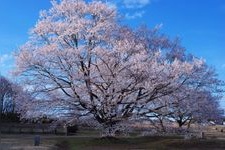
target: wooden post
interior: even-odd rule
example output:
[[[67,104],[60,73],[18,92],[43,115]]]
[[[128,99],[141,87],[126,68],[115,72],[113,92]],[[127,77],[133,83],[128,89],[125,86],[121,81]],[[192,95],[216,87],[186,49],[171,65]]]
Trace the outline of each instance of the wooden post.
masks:
[[[34,138],[34,146],[39,146],[40,144],[40,136],[38,135],[37,134]]]
[[[201,138],[204,139],[205,137],[204,132],[201,132]]]

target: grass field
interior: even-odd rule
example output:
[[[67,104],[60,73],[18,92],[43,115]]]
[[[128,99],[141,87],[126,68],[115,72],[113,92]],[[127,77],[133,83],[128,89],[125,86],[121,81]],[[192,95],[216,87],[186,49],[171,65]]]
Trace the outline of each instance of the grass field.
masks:
[[[179,137],[147,137],[125,138],[114,139],[102,138],[94,138],[80,137],[78,138],[73,138],[65,140],[59,141],[57,144],[59,150],[171,150],[188,150],[186,149],[195,150],[224,150],[225,148],[225,141],[223,140],[209,139],[211,140],[185,140]]]
[[[7,135],[6,134],[2,135],[1,145],[0,150],[225,150],[225,132],[221,133],[217,128],[217,130],[213,129],[214,130],[208,130],[208,135],[210,132],[210,136],[205,139],[196,139],[186,140],[180,136],[146,136],[141,137],[139,136],[124,137],[116,138],[101,138],[99,132],[95,130],[88,130],[80,131],[74,136],[65,136],[45,135],[41,135],[41,142],[40,146],[36,147],[33,146],[34,142],[34,135],[15,135],[11,134]],[[211,135],[213,132],[213,136]]]
[[[38,148],[33,146],[33,135],[28,135],[24,136],[18,135],[8,135],[2,138],[1,150],[225,150],[225,140],[213,139],[200,139],[184,140],[183,138],[174,136],[172,137],[144,137],[122,138],[102,138],[98,137],[66,136],[41,136],[41,144]]]

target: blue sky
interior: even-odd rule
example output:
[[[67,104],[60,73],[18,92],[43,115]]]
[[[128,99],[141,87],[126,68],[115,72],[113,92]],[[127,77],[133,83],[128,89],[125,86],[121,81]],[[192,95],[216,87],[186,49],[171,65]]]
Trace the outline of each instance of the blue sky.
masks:
[[[208,64],[215,67],[219,75],[219,79],[225,80],[225,0],[112,0],[108,0],[108,3],[113,6],[117,6],[119,11],[124,17],[126,23],[132,26],[137,26],[140,24],[146,24],[150,27],[153,27],[158,24],[162,24],[162,32],[164,32],[172,38],[179,36],[182,40],[182,44],[186,47],[188,52],[192,53],[197,56],[205,59]],[[40,10],[48,9],[51,5],[49,0],[1,0],[0,5],[0,73],[6,76],[10,76],[8,72],[13,68],[13,61],[12,52],[15,50],[27,40],[29,31],[35,24],[38,18]],[[225,100],[222,105],[225,109]]]

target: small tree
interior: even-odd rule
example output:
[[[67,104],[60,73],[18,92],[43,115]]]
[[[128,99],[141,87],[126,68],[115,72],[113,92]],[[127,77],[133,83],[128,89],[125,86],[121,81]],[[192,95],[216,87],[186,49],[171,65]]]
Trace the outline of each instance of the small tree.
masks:
[[[10,81],[4,77],[2,76],[0,76],[0,90],[1,104],[0,106],[2,121],[7,121],[12,122],[21,120],[20,119],[20,114],[22,113],[24,114],[25,112],[23,111],[27,110],[27,104],[32,98],[31,94],[27,91],[26,91],[19,85]]]
[[[151,120],[154,125],[159,129],[166,132],[163,122],[167,120],[175,121],[180,128],[187,125],[188,129],[190,126],[190,124],[196,122],[201,123],[205,122],[209,119],[213,118],[216,122],[220,122],[224,112],[220,109],[219,102],[221,98],[221,92],[223,92],[222,88],[224,84],[224,82],[218,79],[217,75],[213,69],[204,64],[200,67],[195,68],[191,74],[187,74],[182,77],[185,79],[185,83],[178,89],[169,95],[161,97],[152,103],[151,107],[149,106],[146,107],[145,110],[141,109],[139,113],[144,115]],[[193,57],[191,59],[185,55],[179,55],[182,61],[192,61]],[[176,55],[171,52],[169,56]],[[175,57],[167,57],[170,59]],[[156,125],[156,120],[159,122]],[[152,109],[153,106],[156,109]]]
[[[0,76],[0,120],[2,115],[3,114],[8,111],[10,110],[8,109],[14,109],[14,106],[10,100],[10,98],[11,98],[13,94],[12,85],[9,80],[8,80],[2,76]]]

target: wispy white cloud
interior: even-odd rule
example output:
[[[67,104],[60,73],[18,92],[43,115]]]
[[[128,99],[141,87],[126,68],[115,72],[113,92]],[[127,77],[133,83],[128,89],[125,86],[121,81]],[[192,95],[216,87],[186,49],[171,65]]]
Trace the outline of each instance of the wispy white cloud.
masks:
[[[142,18],[142,17],[145,13],[145,11],[143,10],[141,11],[136,11],[136,12],[132,14],[130,13],[126,13],[125,16],[126,19],[131,19]]]
[[[119,9],[117,10],[122,10],[122,12],[126,12],[124,16],[125,16],[125,18],[130,20],[131,19],[141,18],[145,13],[145,11],[146,11],[144,7],[150,4],[152,4],[150,3],[158,0],[108,0],[106,1],[109,6],[115,8]]]
[[[133,9],[138,8],[142,8],[149,4],[150,4],[151,1],[149,0],[123,0],[123,2],[126,8],[135,8]]]
[[[153,1],[157,1],[155,0],[107,0],[106,3],[110,6],[118,8],[121,8],[122,7],[126,9],[139,9],[144,7],[148,5]]]
[[[7,62],[11,60],[13,59],[11,58],[13,58],[11,54],[2,54],[4,55],[0,55],[0,64],[1,66],[5,64]]]
[[[109,7],[113,8],[117,8],[118,6],[117,7],[118,3],[119,2],[113,1],[107,1],[106,3]]]
[[[4,55],[0,55],[0,74],[7,75],[8,75],[10,69],[12,69],[14,65],[13,64],[13,55],[11,54],[2,54]]]

